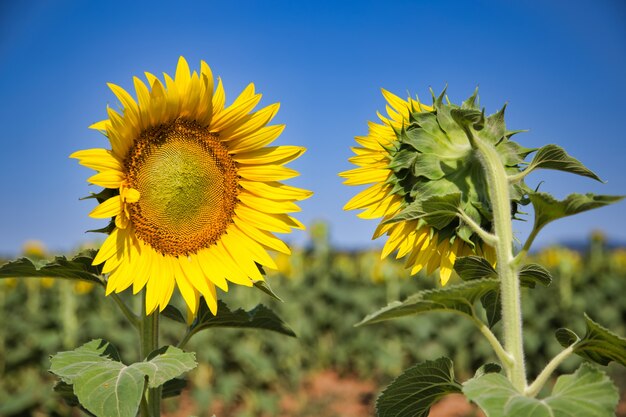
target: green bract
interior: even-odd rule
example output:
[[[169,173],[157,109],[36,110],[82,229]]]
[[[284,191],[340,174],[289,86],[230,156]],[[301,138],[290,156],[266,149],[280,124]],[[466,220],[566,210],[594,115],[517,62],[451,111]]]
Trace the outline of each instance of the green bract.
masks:
[[[396,129],[397,140],[394,148],[388,150],[391,159],[389,166],[394,173],[389,180],[393,186],[393,193],[403,196],[408,205],[389,221],[394,222],[419,219],[421,225],[429,225],[439,230],[440,237],[449,238],[455,235],[474,247],[479,238],[467,223],[472,221],[486,230],[492,230],[493,215],[489,200],[489,194],[478,152],[472,145],[473,138],[478,137],[494,145],[509,175],[520,174],[524,160],[534,149],[525,148],[510,139],[517,132],[506,130],[504,116],[505,106],[498,112],[488,117],[479,108],[477,91],[460,106],[449,103],[444,91],[437,97],[433,96],[433,110],[412,109],[408,123],[401,129]],[[518,204],[527,204],[526,196],[528,189],[522,179],[510,185],[511,211],[516,215]]]

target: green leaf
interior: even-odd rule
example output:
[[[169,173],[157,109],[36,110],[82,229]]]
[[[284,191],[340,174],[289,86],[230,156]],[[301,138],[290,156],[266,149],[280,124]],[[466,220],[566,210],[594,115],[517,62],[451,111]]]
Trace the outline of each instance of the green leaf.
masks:
[[[419,314],[434,311],[449,311],[463,314],[474,317],[474,303],[485,294],[491,291],[496,291],[499,287],[499,280],[495,279],[478,279],[455,285],[450,285],[440,289],[420,291],[402,302],[397,301],[378,311],[365,317],[357,326],[375,323],[400,317]]]
[[[463,386],[463,393],[472,401],[478,404],[488,417],[503,417],[507,416],[524,417],[577,417],[581,416],[606,417],[613,417],[619,399],[617,390],[610,380],[604,373],[588,364],[584,364],[573,374],[559,377],[550,396],[540,399],[525,396],[515,390],[507,378],[500,374],[492,373],[468,380]]]
[[[75,377],[73,382],[75,394],[82,405],[88,410],[98,416],[115,417],[135,417],[137,413],[144,389],[145,375],[141,370],[132,366],[126,366],[120,362],[108,360],[91,365]]]
[[[532,202],[535,212],[535,220],[534,229],[538,230],[542,228],[550,222],[561,218],[577,214],[582,212],[612,204],[622,200],[625,196],[595,195],[590,193],[586,194],[571,194],[564,200],[557,200],[547,193],[535,192],[529,194],[530,201]]]
[[[559,329],[556,335],[559,342],[562,346],[567,347],[574,344],[573,352],[578,355],[586,359],[605,366],[614,361],[626,367],[626,339],[619,336],[595,322],[585,314],[586,329],[586,333],[581,339],[572,331],[568,329]]]
[[[80,408],[82,412],[89,416],[97,417],[83,407],[82,407],[78,399],[74,393],[73,385],[60,381],[55,384],[53,388],[54,392],[61,397],[68,406],[72,407],[76,407]]]
[[[73,386],[73,391],[81,405],[90,412],[98,416],[125,417],[135,417],[143,394],[146,376],[150,387],[157,387],[191,369],[196,366],[195,353],[187,353],[175,347],[167,346],[152,353],[147,360],[127,366],[119,361],[119,356],[113,346],[103,340],[94,340],[72,351],[62,352],[52,356],[50,371],[60,377],[64,383]],[[62,386],[66,392],[67,386]]]
[[[65,256],[57,257],[52,261],[38,267],[28,258],[21,258],[0,266],[0,278],[16,278],[43,277],[58,278],[76,280],[82,280],[103,285],[103,281],[99,278],[101,271],[101,266],[92,266],[93,258],[96,252],[91,250],[80,253],[69,261]]]
[[[484,258],[477,256],[466,256],[457,258],[454,265],[454,269],[461,278],[465,281],[486,278],[497,278],[498,276],[496,271],[490,263]]]
[[[174,397],[180,395],[182,391],[186,388],[187,384],[187,380],[180,378],[175,378],[165,382],[162,388],[161,394],[162,398],[169,398]]]
[[[156,388],[162,385],[167,381],[179,376],[195,368],[197,365],[195,358],[195,353],[190,353],[173,346],[165,346],[149,354],[146,361],[133,364],[132,366],[142,371],[148,378],[148,384],[150,388]]]
[[[539,149],[525,171],[528,172],[539,168],[557,170],[563,171],[591,178],[601,182],[603,181],[593,172],[587,168],[578,160],[572,157],[562,148],[554,144],[549,144]]]
[[[196,333],[202,330],[213,327],[223,327],[246,328],[260,329],[273,331],[293,337],[296,337],[295,333],[270,309],[262,305],[258,305],[249,312],[239,308],[235,311],[231,311],[227,305],[218,299],[218,312],[216,316],[211,313],[204,302],[200,302],[200,307],[196,319],[190,327],[190,333]]]
[[[501,293],[499,287],[497,290],[490,291],[485,294],[481,297],[481,304],[485,310],[487,321],[489,328],[493,328],[502,318]]]
[[[535,288],[536,284],[538,283],[544,286],[549,286],[552,281],[552,277],[550,273],[547,269],[542,266],[538,264],[527,264],[522,267],[519,272],[519,277],[521,285],[530,288]]]
[[[470,281],[485,278],[498,279],[497,272],[489,262],[481,257],[475,256],[459,257],[455,263],[454,268],[458,275],[465,281]],[[520,273],[520,284],[526,287],[534,288],[537,283],[544,285],[549,285],[551,281],[550,273],[546,269],[539,265],[533,264],[528,264],[521,268]],[[499,287],[491,291],[487,292],[480,297],[481,303],[485,309],[487,317],[487,321],[490,328],[499,322],[501,318],[500,290]]]
[[[502,370],[502,366],[496,363],[486,363],[481,366],[477,369],[475,373],[474,378],[477,378],[483,375],[490,373],[500,373]]]
[[[120,361],[120,357],[115,347],[102,339],[96,339],[87,343],[72,351],[60,352],[52,356],[50,360],[51,362],[50,372],[58,376],[65,382],[69,384],[73,383],[74,379],[92,365],[110,360]]]
[[[408,369],[391,383],[382,393],[376,402],[377,417],[427,417],[432,405],[444,396],[448,394],[461,392],[461,385],[455,381],[452,361],[445,356],[434,361],[426,361]]]

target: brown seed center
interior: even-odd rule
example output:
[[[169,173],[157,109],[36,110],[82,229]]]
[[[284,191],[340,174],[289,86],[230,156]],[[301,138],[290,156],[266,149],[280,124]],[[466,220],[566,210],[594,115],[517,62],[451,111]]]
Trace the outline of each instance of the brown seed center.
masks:
[[[178,119],[172,122],[148,129],[141,134],[131,149],[125,162],[128,186],[137,189],[141,195],[138,202],[129,205],[130,220],[138,238],[147,243],[163,255],[187,255],[214,244],[222,235],[231,223],[237,201],[238,179],[236,164],[216,135],[209,133],[208,129],[194,122]]]

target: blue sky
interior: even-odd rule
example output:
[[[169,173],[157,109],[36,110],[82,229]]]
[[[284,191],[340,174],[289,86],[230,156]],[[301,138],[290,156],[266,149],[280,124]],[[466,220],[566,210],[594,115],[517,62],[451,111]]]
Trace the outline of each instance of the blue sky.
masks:
[[[447,84],[451,101],[463,101],[479,84],[482,103],[490,114],[508,102],[508,128],[531,130],[517,139],[528,148],[556,142],[597,172],[608,184],[556,172],[541,171],[528,178],[531,186],[544,179],[543,189],[562,197],[574,191],[626,195],[626,134],[624,130],[626,86],[626,4],[619,0],[530,2],[520,1],[335,1],[309,2],[287,1],[178,2],[64,1],[0,2],[0,141],[0,177],[2,196],[0,207],[0,254],[16,254],[27,239],[39,239],[54,251],[68,251],[85,240],[99,237],[83,231],[104,226],[104,222],[87,218],[94,202],[77,200],[92,190],[85,181],[91,172],[67,157],[73,150],[108,146],[104,137],[86,127],[105,117],[106,105],[119,106],[105,82],[113,82],[130,89],[133,74],[174,72],[178,56],[184,55],[195,69],[203,58],[223,80],[230,101],[251,81],[264,96],[262,104],[282,102],[276,121],[288,125],[277,143],[307,146],[308,153],[291,165],[303,174],[289,183],[316,191],[314,197],[303,203],[299,218],[307,223],[320,218],[330,222],[333,242],[342,247],[367,247],[376,222],[357,219],[354,212],[342,212],[342,205],[359,190],[343,186],[336,173],[351,168],[347,161],[354,136],[367,133],[367,120],[376,120],[376,111],[384,109],[381,86],[403,97],[408,92],[429,101],[429,86],[438,92]],[[583,239],[594,229],[604,230],[610,238],[626,241],[626,227],[622,215],[626,202],[611,207],[593,211],[549,225],[538,239],[539,245],[570,239]],[[529,224],[518,223],[514,226],[522,239],[528,232]],[[303,232],[288,238],[304,242]]]

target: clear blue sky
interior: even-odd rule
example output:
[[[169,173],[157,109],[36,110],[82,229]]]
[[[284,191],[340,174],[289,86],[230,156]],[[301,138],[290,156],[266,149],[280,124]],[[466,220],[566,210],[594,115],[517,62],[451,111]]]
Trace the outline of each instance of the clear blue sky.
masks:
[[[480,85],[481,102],[490,114],[508,101],[508,127],[531,130],[517,139],[528,148],[557,142],[609,182],[605,185],[583,178],[545,171],[529,177],[531,186],[544,179],[543,189],[562,197],[571,192],[626,194],[626,3],[620,0],[526,2],[522,1],[340,1],[176,2],[68,1],[0,1],[0,176],[2,196],[0,207],[0,254],[16,254],[26,239],[40,239],[55,251],[69,250],[92,236],[83,232],[105,224],[87,217],[94,201],[77,201],[91,190],[85,182],[91,172],[67,157],[74,150],[107,146],[104,137],[86,126],[105,117],[106,104],[118,105],[105,83],[112,82],[131,88],[133,74],[174,72],[178,55],[184,55],[195,69],[203,58],[222,78],[230,101],[252,80],[264,95],[263,103],[282,102],[276,121],[288,125],[278,143],[307,146],[308,153],[291,165],[303,174],[289,183],[314,190],[316,194],[304,203],[299,218],[308,223],[318,218],[330,221],[333,241],[342,247],[368,246],[376,222],[357,219],[354,212],[342,212],[342,205],[359,190],[343,186],[337,173],[347,169],[353,137],[367,133],[366,120],[376,120],[376,111],[384,109],[381,86],[405,97],[407,91],[429,100],[428,87],[439,91],[448,83],[451,100],[459,102]],[[612,238],[626,241],[625,202],[549,225],[537,242],[541,244],[586,237],[593,228],[603,230]],[[516,228],[522,238],[528,231],[528,225],[517,223]],[[304,233],[294,234],[295,241],[304,241]]]

